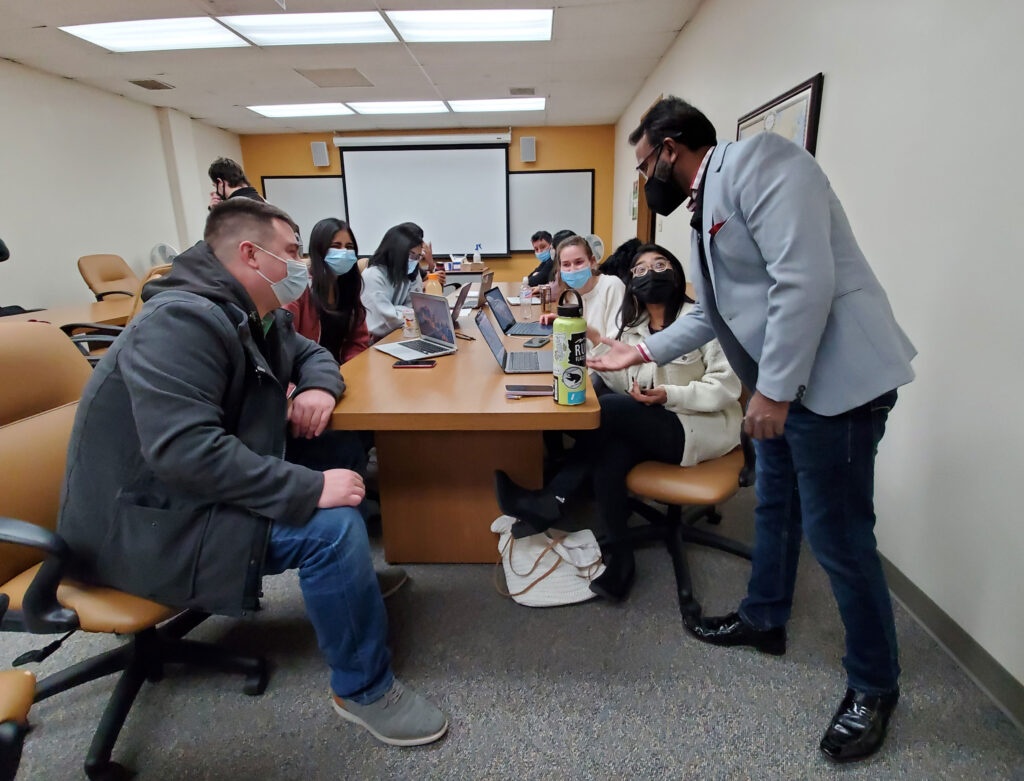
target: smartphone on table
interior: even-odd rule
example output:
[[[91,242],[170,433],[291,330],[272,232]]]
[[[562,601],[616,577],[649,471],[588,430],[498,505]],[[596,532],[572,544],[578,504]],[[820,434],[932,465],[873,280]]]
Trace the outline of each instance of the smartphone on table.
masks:
[[[393,363],[393,368],[433,368],[437,364],[436,360],[430,359],[414,359],[410,360],[398,360]]]
[[[531,348],[539,348],[549,343],[551,337],[543,336],[535,336],[524,342],[524,347]]]

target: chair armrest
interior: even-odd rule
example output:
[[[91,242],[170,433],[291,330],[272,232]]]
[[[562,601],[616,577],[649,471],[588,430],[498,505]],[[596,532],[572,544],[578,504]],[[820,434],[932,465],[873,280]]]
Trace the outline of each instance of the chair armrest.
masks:
[[[96,293],[95,296],[97,301],[102,301],[106,296],[117,295],[123,295],[131,297],[135,297],[135,293],[129,291],[117,290],[113,290],[111,291],[107,291],[100,293]]]
[[[85,334],[75,334],[75,331],[82,329],[89,329],[87,334],[94,334],[107,335],[115,337],[124,330],[124,326],[109,325],[94,323],[70,323],[59,326],[61,330],[69,336],[83,335]]]
[[[117,337],[103,334],[80,334],[71,337],[71,341],[77,345],[85,344],[89,346],[90,350],[96,346],[108,346],[114,343]]]
[[[752,439],[745,432],[741,432],[741,445],[744,457],[744,464],[738,477],[738,483],[740,487],[748,487],[754,485],[756,477],[756,455]]]
[[[28,632],[40,634],[49,634],[66,632],[79,627],[78,614],[58,603],[57,590],[71,556],[71,549],[60,536],[42,527],[12,518],[0,517],[0,541],[32,547],[46,552],[48,556],[33,579],[22,600],[23,625]]]

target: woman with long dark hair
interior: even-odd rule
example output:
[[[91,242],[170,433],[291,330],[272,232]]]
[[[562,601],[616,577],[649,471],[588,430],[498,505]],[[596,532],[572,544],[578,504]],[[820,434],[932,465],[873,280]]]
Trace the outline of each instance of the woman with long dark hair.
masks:
[[[403,324],[403,317],[400,309],[411,306],[411,293],[423,291],[420,263],[424,262],[431,271],[434,265],[430,244],[424,241],[423,229],[414,223],[407,222],[395,226],[387,230],[363,273],[363,301],[367,311],[367,325],[373,341],[379,340]]]
[[[603,546],[606,571],[591,583],[591,590],[607,599],[620,600],[628,594],[636,567],[626,534],[629,511],[626,475],[639,462],[652,460],[687,466],[726,454],[739,444],[742,413],[738,401],[742,386],[715,340],[663,366],[648,362],[620,371],[599,373],[610,392],[600,396],[601,420],[598,430],[575,432],[576,444],[569,453],[567,465],[539,492],[518,487],[504,472],[496,472],[497,498],[503,512],[518,519],[511,531],[516,538],[540,532],[562,519],[565,505],[589,479],[592,484],[601,524],[606,536]],[[673,254],[656,244],[641,245],[630,265],[630,278],[620,312],[617,339],[633,346],[676,320],[694,305],[686,294],[686,280],[682,267]],[[599,354],[607,349],[603,343],[592,352]]]
[[[369,334],[366,322],[366,311],[361,301],[361,278],[357,263],[358,246],[351,228],[345,221],[337,218],[327,218],[317,222],[309,237],[310,285],[301,298],[285,307],[294,314],[293,325],[296,331],[324,347],[342,364],[369,347]]]

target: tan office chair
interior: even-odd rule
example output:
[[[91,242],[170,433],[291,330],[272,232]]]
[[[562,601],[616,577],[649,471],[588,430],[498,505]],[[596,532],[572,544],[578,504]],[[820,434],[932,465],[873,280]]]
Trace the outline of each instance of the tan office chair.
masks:
[[[357,266],[360,273],[364,272],[367,267],[369,261],[369,257],[365,257],[357,259]]]
[[[102,716],[84,764],[89,779],[121,778],[125,771],[110,760],[114,744],[143,682],[161,680],[165,663],[186,663],[246,675],[245,693],[252,695],[263,693],[268,677],[264,659],[235,655],[217,646],[181,639],[207,617],[206,613],[169,607],[113,589],[77,583],[64,578],[74,554],[55,532],[67,447],[81,392],[92,371],[87,361],[59,329],[48,323],[0,323],[0,376],[16,380],[0,384],[0,593],[10,600],[10,608],[0,623],[0,630],[44,634],[69,633],[78,630],[127,636],[127,643],[40,680],[35,697],[37,702],[79,685],[115,673],[122,673]],[[39,662],[58,650],[65,637],[42,649],[23,655],[14,663]]]
[[[716,526],[722,519],[716,507],[734,495],[742,487],[753,486],[755,477],[755,454],[752,441],[743,433],[740,446],[723,456],[687,467],[652,461],[639,463],[627,476],[627,487],[634,495],[632,509],[651,524],[630,529],[630,539],[635,544],[653,541],[664,542],[672,559],[680,611],[683,620],[701,615],[701,607],[694,597],[686,554],[686,543],[703,545],[750,560],[752,553],[749,546],[694,526],[701,521]],[[664,512],[645,501],[651,501],[667,506]],[[744,391],[740,405],[745,409],[748,396]]]
[[[23,742],[30,729],[27,718],[34,697],[36,678],[30,671],[6,670],[0,673],[0,781],[13,781],[20,761]],[[0,620],[7,610],[8,598],[4,595],[0,595]]]
[[[136,296],[141,288],[140,282],[136,274],[120,256],[113,254],[96,254],[79,257],[78,268],[84,280],[99,302],[109,295],[121,295]]]
[[[91,365],[95,366],[107,349],[123,330],[123,326],[117,326],[92,323],[69,323],[60,328],[71,337],[72,341],[87,358]],[[150,268],[142,281],[139,294],[134,296],[128,319],[128,323],[138,314],[144,303],[141,292],[151,280],[164,276],[173,268],[171,263]]]

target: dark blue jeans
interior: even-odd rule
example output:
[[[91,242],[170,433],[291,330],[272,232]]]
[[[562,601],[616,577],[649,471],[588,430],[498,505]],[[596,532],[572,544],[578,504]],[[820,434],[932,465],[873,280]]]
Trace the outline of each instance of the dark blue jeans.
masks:
[[[876,520],[873,507],[875,454],[897,395],[895,389],[862,406],[832,418],[815,414],[796,402],[791,405],[782,437],[755,442],[757,458],[756,483],[755,540],[752,569],[747,596],[738,610],[746,622],[761,630],[784,625],[790,616],[802,534],[806,536],[814,555],[827,573],[845,627],[846,653],[843,662],[851,689],[873,694],[895,690],[900,672],[892,606],[873,531]]]
[[[350,506],[317,511],[304,526],[273,525],[265,563],[265,574],[272,575],[298,567],[301,588],[308,615],[316,633],[320,648],[331,670],[330,683],[335,694],[362,704],[375,701],[389,689],[393,680],[387,643],[387,617],[371,559],[365,525],[358,511]]]

